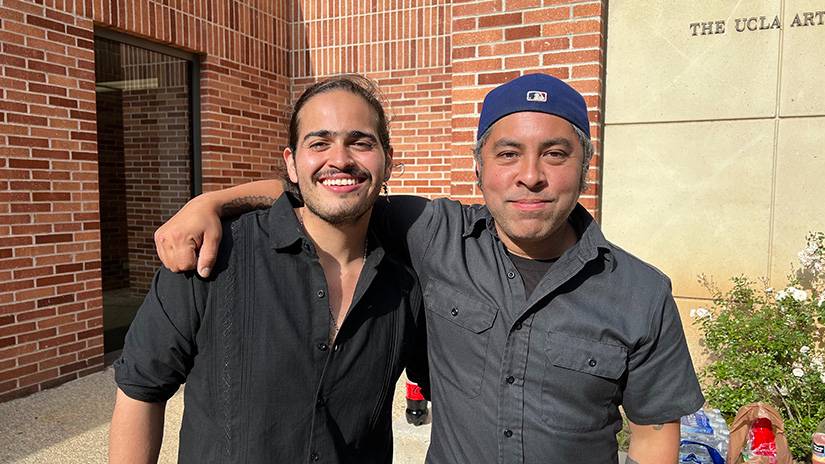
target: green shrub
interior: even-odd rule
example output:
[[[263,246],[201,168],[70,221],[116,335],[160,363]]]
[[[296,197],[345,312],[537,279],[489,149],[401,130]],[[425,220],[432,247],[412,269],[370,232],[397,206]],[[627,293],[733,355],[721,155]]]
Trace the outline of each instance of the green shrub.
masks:
[[[777,291],[741,276],[732,278],[732,289],[722,293],[714,283],[702,275],[699,280],[713,295],[713,307],[692,309],[691,314],[700,331],[710,361],[702,372],[706,398],[711,406],[719,409],[730,421],[740,407],[748,403],[760,401],[771,403],[783,416],[788,443],[796,460],[809,459],[811,450],[811,436],[817,424],[825,415],[825,347],[822,342],[825,316],[825,233],[810,233],[806,249],[799,253],[800,267],[790,274],[788,287]]]

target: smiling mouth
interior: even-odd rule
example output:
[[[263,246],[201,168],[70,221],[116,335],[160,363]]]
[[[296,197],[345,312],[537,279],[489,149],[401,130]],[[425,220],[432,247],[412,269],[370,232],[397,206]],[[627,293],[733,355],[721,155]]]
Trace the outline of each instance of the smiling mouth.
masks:
[[[351,186],[360,183],[359,179],[351,178],[326,178],[328,179],[323,179],[321,183],[325,186]]]

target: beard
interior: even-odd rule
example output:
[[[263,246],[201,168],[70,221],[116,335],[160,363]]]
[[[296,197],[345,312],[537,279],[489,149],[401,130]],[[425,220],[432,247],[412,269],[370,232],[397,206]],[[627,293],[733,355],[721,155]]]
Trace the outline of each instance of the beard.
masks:
[[[380,192],[380,188],[367,189],[364,196],[358,195],[346,196],[334,202],[324,201],[318,193],[322,188],[318,180],[322,177],[341,173],[345,173],[362,180],[369,186],[372,181],[372,176],[369,171],[360,169],[354,166],[339,170],[327,171],[316,173],[310,181],[308,186],[301,187],[299,179],[299,187],[304,205],[313,215],[332,225],[345,225],[355,223],[370,211]]]
[[[367,198],[368,201],[360,201],[350,205],[344,205],[334,206],[320,204],[323,202],[316,202],[312,196],[304,196],[304,206],[313,214],[329,224],[336,225],[346,225],[355,223],[371,210],[378,193],[376,189],[376,193]]]

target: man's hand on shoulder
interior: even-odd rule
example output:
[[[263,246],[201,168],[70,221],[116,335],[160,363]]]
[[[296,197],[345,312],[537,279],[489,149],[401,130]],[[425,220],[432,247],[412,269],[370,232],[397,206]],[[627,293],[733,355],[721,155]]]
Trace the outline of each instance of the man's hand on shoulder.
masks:
[[[269,207],[284,191],[283,183],[279,180],[262,180],[239,185],[223,190],[202,194],[192,199],[179,211],[155,232],[154,237],[157,253],[164,266],[175,273],[195,269],[203,277],[207,277],[214,266],[222,233],[221,217],[231,217],[256,209]]]
[[[203,277],[207,277],[214,265],[222,233],[221,222],[215,206],[205,196],[199,196],[191,200],[170,219],[155,231],[154,237],[157,253],[164,266],[174,272],[181,272],[197,268],[197,272]]]

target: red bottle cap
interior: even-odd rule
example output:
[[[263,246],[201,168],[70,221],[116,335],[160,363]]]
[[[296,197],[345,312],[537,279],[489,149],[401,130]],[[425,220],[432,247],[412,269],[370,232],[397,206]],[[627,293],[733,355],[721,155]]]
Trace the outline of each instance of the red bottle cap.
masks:
[[[765,445],[775,445],[775,437],[770,420],[765,418],[759,418],[752,424],[751,429],[752,438],[751,449],[755,450]]]
[[[420,401],[425,399],[422,394],[420,386],[412,382],[407,381],[406,386],[406,399],[412,400],[416,400]]]

